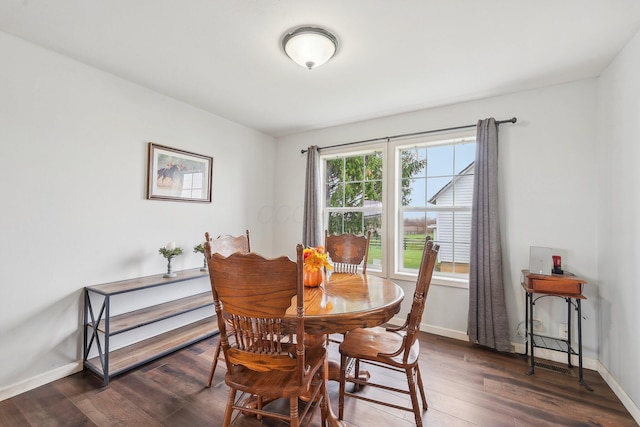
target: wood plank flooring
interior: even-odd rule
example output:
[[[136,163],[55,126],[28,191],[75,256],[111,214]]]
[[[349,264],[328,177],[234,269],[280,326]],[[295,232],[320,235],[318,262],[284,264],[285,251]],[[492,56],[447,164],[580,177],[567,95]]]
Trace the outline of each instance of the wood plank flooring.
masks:
[[[570,426],[602,426],[621,427],[638,425],[596,371],[585,370],[585,380],[595,391],[590,392],[578,384],[577,377],[540,368],[531,376],[527,376],[528,364],[522,356],[501,354],[460,341],[422,333],[420,364],[430,409],[423,414],[424,425],[433,427]],[[196,344],[112,379],[108,387],[102,387],[102,381],[87,371],[70,376],[4,401],[0,402],[0,427],[56,426],[220,426],[228,391],[223,380],[225,367],[219,363],[212,389],[205,388],[217,336]],[[345,420],[349,426],[362,427],[388,426],[401,427],[414,425],[413,414],[347,398],[345,404]],[[359,392],[410,405],[407,396],[398,397],[386,391],[368,387]],[[233,426],[248,427],[263,425],[278,426],[279,422],[239,416]],[[333,410],[337,415],[338,383],[330,382],[330,391]],[[371,366],[370,372],[379,378],[394,373]],[[391,382],[404,385],[404,377],[388,377]],[[333,343],[330,348],[337,360],[336,347]],[[319,426],[317,415],[313,426]]]

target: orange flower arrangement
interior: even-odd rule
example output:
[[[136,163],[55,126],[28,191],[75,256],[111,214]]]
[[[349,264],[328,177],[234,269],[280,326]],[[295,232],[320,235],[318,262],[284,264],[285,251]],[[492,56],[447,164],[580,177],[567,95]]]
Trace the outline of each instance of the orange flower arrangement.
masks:
[[[319,246],[315,248],[305,248],[303,252],[304,262],[304,269],[308,271],[317,271],[325,267],[330,270],[333,268],[330,264],[328,260],[328,256],[322,246]]]
[[[332,269],[333,268],[329,263],[327,254],[325,252],[323,247],[320,246],[315,248],[305,248],[303,253],[304,263],[303,281],[305,286],[315,287],[321,285],[323,280],[323,273],[322,268]]]

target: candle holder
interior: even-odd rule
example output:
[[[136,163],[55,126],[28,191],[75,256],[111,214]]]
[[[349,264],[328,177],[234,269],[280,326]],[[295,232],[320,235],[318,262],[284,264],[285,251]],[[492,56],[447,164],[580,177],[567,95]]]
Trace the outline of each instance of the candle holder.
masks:
[[[171,261],[174,257],[175,256],[170,256],[168,257],[167,258],[167,273],[162,276],[165,278],[169,278],[176,277],[177,275],[177,273],[173,272],[172,269],[171,265]]]
[[[176,248],[174,244],[169,246],[160,248],[159,251],[160,254],[167,259],[167,273],[162,276],[165,278],[169,278],[176,277],[178,273],[172,272],[171,261],[174,257],[183,253],[181,248],[177,247]]]

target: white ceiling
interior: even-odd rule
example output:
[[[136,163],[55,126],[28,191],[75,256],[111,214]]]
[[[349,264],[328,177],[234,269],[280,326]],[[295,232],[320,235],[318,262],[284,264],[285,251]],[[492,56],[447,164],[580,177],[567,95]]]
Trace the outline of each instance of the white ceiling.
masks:
[[[585,78],[597,76],[640,28],[640,0],[183,0],[0,0],[0,30],[4,31],[238,123],[276,136]],[[291,62],[282,51],[280,40],[289,29],[302,25],[324,26],[338,37],[340,45],[337,55],[325,66],[309,71]]]

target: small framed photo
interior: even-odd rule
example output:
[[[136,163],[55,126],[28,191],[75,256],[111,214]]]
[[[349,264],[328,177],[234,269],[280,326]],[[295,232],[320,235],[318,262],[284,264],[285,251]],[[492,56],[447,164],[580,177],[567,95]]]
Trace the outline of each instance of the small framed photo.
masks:
[[[147,199],[195,202],[212,202],[212,178],[213,158],[149,142]]]

